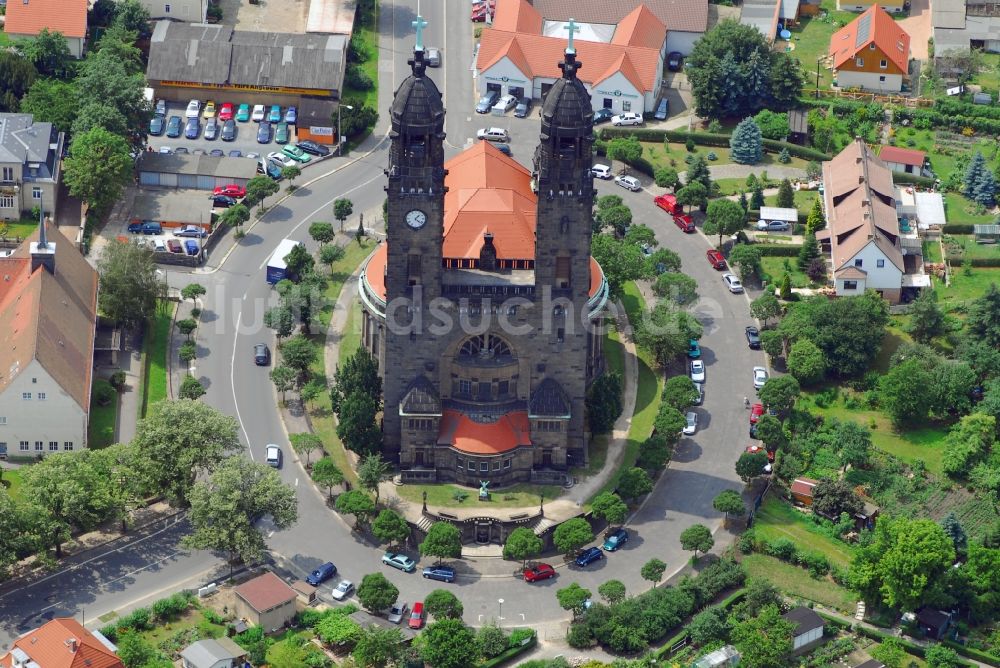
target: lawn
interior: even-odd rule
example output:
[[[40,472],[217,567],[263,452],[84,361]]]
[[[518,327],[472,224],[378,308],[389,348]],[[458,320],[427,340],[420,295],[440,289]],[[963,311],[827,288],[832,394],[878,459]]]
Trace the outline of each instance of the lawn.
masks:
[[[163,649],[160,645],[179,641],[178,651],[195,639],[190,636],[195,635],[198,639],[207,638],[217,638],[225,635],[225,626],[212,623],[205,618],[203,610],[199,608],[193,607],[176,619],[166,623],[158,624],[148,631],[144,631],[138,634],[154,648]]]
[[[793,192],[794,204],[796,209],[801,213],[808,214],[811,210],[819,194],[817,190],[799,190]],[[777,194],[765,196],[765,206],[777,206]]]
[[[20,471],[16,469],[2,469],[2,484],[6,489],[7,494],[12,500],[17,501],[21,500],[22,479]]]
[[[941,245],[935,240],[932,241],[924,240],[922,244],[924,261],[930,263],[938,263],[942,261]]]
[[[118,409],[118,393],[105,379],[94,379],[95,390],[99,383],[105,385],[115,394],[112,400],[107,406],[100,406],[96,400],[97,391],[92,391],[92,395],[88,427],[88,449],[94,449],[106,447],[114,442],[116,421]]]
[[[426,492],[428,505],[437,508],[460,508],[465,507],[488,508],[526,508],[533,507],[540,502],[540,496],[544,493],[546,501],[551,501],[562,493],[561,489],[546,485],[519,484],[492,491],[490,501],[481,503],[478,499],[478,490],[452,484],[405,484],[395,488],[399,496],[413,503],[422,503],[422,494]],[[456,498],[456,494],[462,499]]]
[[[343,365],[350,356],[353,355],[361,344],[361,327],[362,321],[360,300],[356,300],[351,304],[345,324],[340,343],[338,355],[338,364]]]
[[[0,47],[5,47],[10,44],[10,40],[5,31],[0,30]]]
[[[798,59],[802,67],[805,82],[804,93],[815,90],[818,59],[826,56],[829,49],[830,39],[835,32],[848,23],[857,18],[857,14],[836,10],[836,2],[832,0],[823,0],[821,4],[821,14],[815,17],[801,16],[797,26],[788,28],[792,34],[792,46],[791,55]],[[827,90],[832,82],[832,71],[821,64],[819,71],[820,88]],[[788,49],[789,43],[783,40],[776,40],[774,45],[775,50],[783,51]]]
[[[606,460],[611,434],[602,434],[593,436],[589,445],[588,464],[586,468],[577,468],[571,469],[571,474],[578,477],[583,478],[594,475],[603,470]],[[624,348],[619,335],[613,326],[613,322],[608,322],[603,341],[603,350],[608,373],[618,373],[624,380]]]
[[[365,105],[374,109],[378,109],[378,59],[379,61],[377,28],[379,5],[377,0],[374,4],[374,11],[370,14],[359,12],[356,18],[351,37],[351,42],[363,53],[367,54],[368,58],[360,67],[373,83],[373,87],[368,90],[359,90],[345,85],[344,98],[361,99]]]
[[[848,566],[853,556],[853,549],[847,544],[823,534],[810,519],[783,501],[768,497],[754,516],[754,530],[757,535],[768,540],[787,538],[793,541],[799,549],[803,549],[826,556],[832,563],[842,567]]]
[[[167,352],[171,323],[175,307],[172,302],[161,301],[152,320],[147,325],[143,341],[143,377],[141,385],[142,394],[139,399],[140,417],[144,417],[152,404],[167,398]]]
[[[958,267],[954,267],[950,275],[951,281],[950,285],[946,286],[941,282],[936,282],[936,291],[938,295],[939,301],[944,309],[950,310],[959,304],[967,302],[984,294],[991,283],[1000,284],[1000,268],[973,268],[970,275],[966,275],[965,271]]]
[[[853,613],[857,598],[851,591],[838,585],[829,578],[818,579],[811,577],[806,569],[786,563],[774,557],[758,554],[742,556],[741,561],[750,577],[758,577],[768,580],[781,590],[792,596],[816,602],[848,614]]]
[[[37,229],[37,221],[29,219],[22,219],[16,222],[0,223],[0,236],[12,239],[17,238],[24,239]],[[4,41],[0,38],[0,47]],[[0,37],[6,33],[0,32]]]
[[[664,143],[642,142],[643,150],[643,155],[655,168],[663,166],[673,166],[679,173],[687,170],[686,157],[696,155],[704,155],[709,166],[732,164],[731,151],[726,147],[704,146],[696,146],[695,152],[688,152],[684,144],[672,142]],[[778,160],[778,154],[765,152],[762,161],[754,166],[765,170],[768,165],[782,165]],[[796,167],[802,169],[806,169],[807,161],[793,156],[790,162],[783,166]],[[715,153],[717,160],[711,160],[707,159],[708,153]]]
[[[993,258],[1000,259],[1000,244],[977,244],[974,235],[944,235],[942,239],[945,247],[945,252],[954,264],[959,264],[965,258]]]
[[[945,203],[945,211],[947,223],[970,224],[990,224],[994,223],[995,217],[988,213],[977,213],[975,204],[960,194],[951,192],[944,195]]]
[[[806,274],[799,269],[797,263],[797,258],[791,257],[765,256],[761,258],[761,264],[764,276],[762,280],[767,280],[769,284],[773,285],[781,281],[787,272],[790,276],[791,286],[794,288],[806,288],[810,286],[811,282]]]

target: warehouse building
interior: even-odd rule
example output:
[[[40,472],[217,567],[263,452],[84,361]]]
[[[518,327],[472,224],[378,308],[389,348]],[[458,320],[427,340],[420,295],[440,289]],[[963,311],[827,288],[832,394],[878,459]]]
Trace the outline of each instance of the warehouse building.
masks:
[[[257,161],[251,158],[235,158],[204,155],[165,154],[146,152],[139,161],[139,185],[212,191],[215,187],[233,184],[245,187],[248,181],[257,175]]]

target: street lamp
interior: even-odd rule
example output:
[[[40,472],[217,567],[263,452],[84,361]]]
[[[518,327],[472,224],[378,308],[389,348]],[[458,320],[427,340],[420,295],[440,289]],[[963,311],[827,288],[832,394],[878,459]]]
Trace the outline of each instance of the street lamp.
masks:
[[[817,57],[816,66],[816,91],[815,93],[816,99],[819,99],[820,93],[819,94],[820,72],[820,65],[823,58],[822,55]]]
[[[337,155],[341,155],[342,149],[342,145],[343,141],[341,131],[341,109],[346,108],[349,110],[354,110],[353,106],[349,105],[344,105],[340,104],[342,105],[338,105],[338,119],[337,138],[338,142],[337,147]]]
[[[504,598],[499,598],[501,599],[498,599],[499,608],[498,619],[498,624],[501,628],[503,619],[502,614],[502,606],[504,602]]]

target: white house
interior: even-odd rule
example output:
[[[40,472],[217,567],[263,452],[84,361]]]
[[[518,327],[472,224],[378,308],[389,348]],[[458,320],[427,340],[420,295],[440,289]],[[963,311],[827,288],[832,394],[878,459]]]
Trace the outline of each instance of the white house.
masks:
[[[221,637],[217,639],[205,639],[194,642],[181,652],[182,668],[239,668],[243,663],[248,652],[227,637]]]
[[[30,457],[52,452],[77,450],[86,447],[92,376],[98,282],[97,273],[75,247],[51,225],[46,225],[30,237],[8,257],[0,258],[0,416],[0,455]]]
[[[577,75],[590,92],[594,109],[606,108],[616,112],[652,112],[659,96],[667,50],[666,27],[646,6],[640,4],[615,25],[581,24],[573,42],[581,68]],[[476,64],[479,94],[492,90],[518,97],[544,98],[550,87],[561,75],[558,65],[567,46],[568,33],[562,23],[547,22],[535,7],[524,0],[499,0],[493,26],[482,31]]]
[[[208,0],[139,0],[139,4],[143,6],[149,13],[152,20],[171,20],[188,23],[205,23],[207,15]]]
[[[74,58],[82,58],[84,52],[88,25],[87,19],[88,0],[18,0],[7,3],[4,30],[11,39],[36,38],[44,28],[50,33],[59,32],[65,40],[70,53]]]
[[[793,637],[793,654],[803,653],[813,648],[821,642],[823,636],[824,624],[823,618],[812,609],[799,605],[783,615],[784,619],[795,625],[792,633]]]

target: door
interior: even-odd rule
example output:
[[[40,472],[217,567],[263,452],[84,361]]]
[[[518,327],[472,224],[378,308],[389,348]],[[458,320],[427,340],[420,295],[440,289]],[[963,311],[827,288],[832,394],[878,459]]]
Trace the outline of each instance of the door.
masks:
[[[552,454],[550,450],[544,450],[542,457],[542,468],[551,468],[552,464]]]
[[[524,87],[509,87],[508,90],[509,94],[513,96],[518,99],[524,97]]]
[[[613,107],[613,100],[610,98],[603,98],[603,102],[602,104],[604,109],[612,109]]]
[[[415,453],[414,466],[417,467],[424,467],[425,464],[423,451],[418,451]]]
[[[495,91],[498,93],[502,93],[502,88],[500,84],[496,83],[487,83],[487,91]]]

